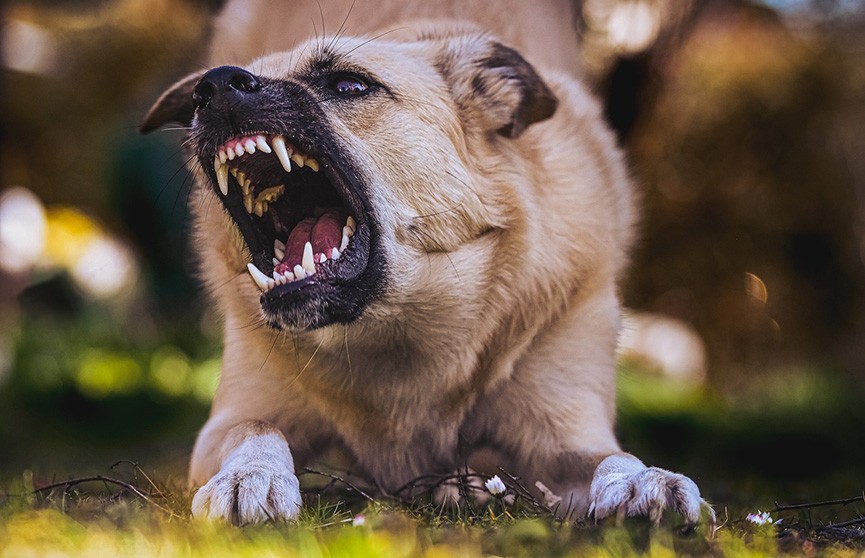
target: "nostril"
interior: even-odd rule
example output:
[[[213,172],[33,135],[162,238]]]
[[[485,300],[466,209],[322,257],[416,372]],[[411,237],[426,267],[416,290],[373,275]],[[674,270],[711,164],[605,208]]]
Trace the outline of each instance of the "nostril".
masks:
[[[193,90],[192,95],[193,106],[197,109],[206,107],[212,99],[216,89],[215,85],[211,82],[202,80],[197,84]]]
[[[253,93],[259,91],[262,85],[257,77],[244,69],[233,66],[221,66],[207,71],[193,90],[192,95],[193,106],[197,109],[208,107],[213,100],[221,95],[237,92],[244,93]]]
[[[261,87],[261,85],[254,75],[248,72],[242,70],[230,77],[229,84],[231,87],[237,90],[247,92],[253,92],[258,91]]]

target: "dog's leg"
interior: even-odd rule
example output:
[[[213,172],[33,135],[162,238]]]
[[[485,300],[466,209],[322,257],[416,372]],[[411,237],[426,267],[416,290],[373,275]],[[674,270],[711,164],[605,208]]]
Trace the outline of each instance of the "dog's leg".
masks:
[[[221,461],[218,472],[209,479],[195,494],[191,510],[196,518],[219,519],[242,525],[252,523],[293,519],[299,514],[301,502],[298,480],[294,473],[293,458],[283,434],[271,424],[261,421],[246,421],[234,426],[227,431],[220,447],[216,448]],[[197,464],[193,461],[193,480]],[[213,431],[201,434],[208,434],[213,435]]]

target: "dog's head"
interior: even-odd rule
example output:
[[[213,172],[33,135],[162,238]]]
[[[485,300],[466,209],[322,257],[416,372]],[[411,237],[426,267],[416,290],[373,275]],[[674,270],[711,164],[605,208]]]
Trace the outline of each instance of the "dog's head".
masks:
[[[448,35],[431,34],[406,42],[344,38],[311,41],[293,51],[265,56],[244,68],[224,66],[186,77],[164,93],[147,115],[140,129],[146,133],[172,121],[191,126],[191,148],[204,179],[205,195],[218,197],[237,233],[230,237],[242,240],[243,261],[261,291],[259,300],[263,314],[270,325],[299,330],[352,321],[377,300],[406,293],[421,261],[428,261],[431,253],[449,255],[500,226],[496,196],[479,183],[494,160],[482,153],[498,152],[491,144],[514,141],[530,125],[553,115],[557,99],[532,68],[517,52],[478,32]]]

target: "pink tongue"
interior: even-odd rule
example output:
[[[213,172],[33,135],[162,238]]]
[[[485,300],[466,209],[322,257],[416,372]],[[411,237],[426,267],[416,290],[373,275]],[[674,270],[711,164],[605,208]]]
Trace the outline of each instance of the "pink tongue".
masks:
[[[303,253],[306,242],[312,242],[314,258],[317,264],[322,253],[330,260],[333,247],[338,249],[342,236],[342,228],[346,217],[340,213],[332,211],[328,211],[317,217],[310,217],[303,220],[294,227],[288,237],[286,244],[285,254],[280,266],[289,271],[302,262]]]

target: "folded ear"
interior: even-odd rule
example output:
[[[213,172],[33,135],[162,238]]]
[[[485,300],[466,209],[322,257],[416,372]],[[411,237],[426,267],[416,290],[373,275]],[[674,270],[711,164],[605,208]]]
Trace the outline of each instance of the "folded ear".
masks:
[[[192,97],[192,91],[205,72],[201,71],[188,75],[177,82],[164,92],[150,109],[138,128],[140,133],[146,134],[168,123],[178,123],[186,126],[190,125],[194,116],[194,109]]]
[[[443,41],[437,66],[448,85],[465,120],[510,138],[517,138],[529,125],[550,118],[557,108],[558,100],[531,65],[517,51],[483,35],[470,35],[459,38],[452,37],[447,41]]]

